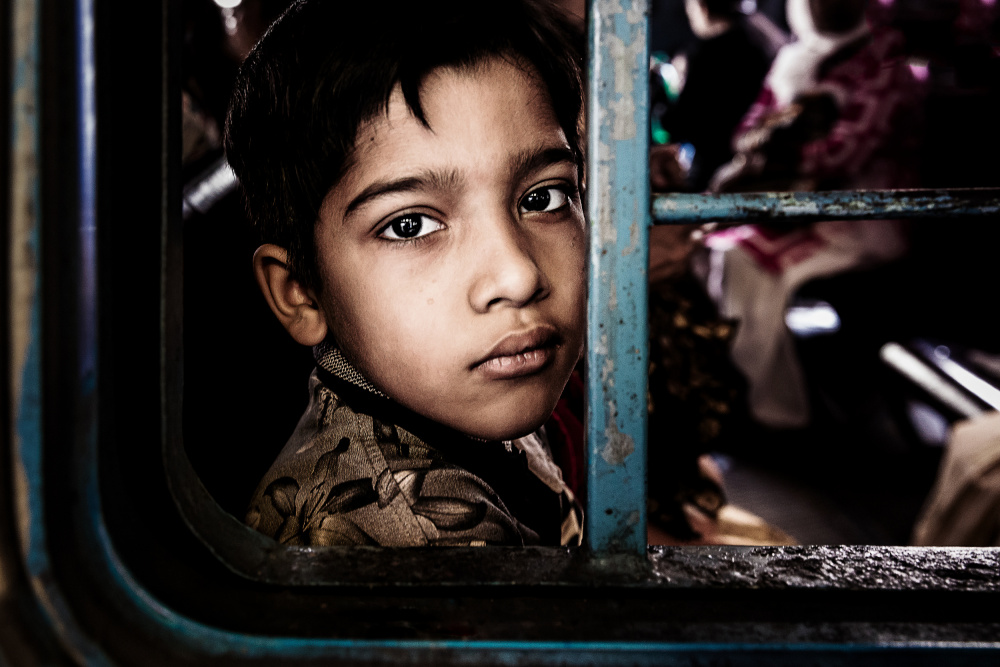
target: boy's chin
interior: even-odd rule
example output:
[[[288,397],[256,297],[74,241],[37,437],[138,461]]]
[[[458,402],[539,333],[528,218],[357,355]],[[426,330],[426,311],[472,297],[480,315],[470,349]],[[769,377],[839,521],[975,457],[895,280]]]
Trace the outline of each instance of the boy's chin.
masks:
[[[514,440],[532,433],[539,429],[546,421],[551,413],[551,410],[542,415],[525,418],[494,422],[490,420],[479,420],[473,424],[463,424],[458,430],[475,439],[491,441],[507,441]]]
[[[513,391],[507,395],[506,400],[501,400],[494,404],[492,410],[482,411],[468,419],[460,430],[478,439],[496,441],[508,441],[529,435],[544,425],[550,418],[562,393],[564,381],[555,392],[551,385],[541,392],[530,392],[519,395]]]

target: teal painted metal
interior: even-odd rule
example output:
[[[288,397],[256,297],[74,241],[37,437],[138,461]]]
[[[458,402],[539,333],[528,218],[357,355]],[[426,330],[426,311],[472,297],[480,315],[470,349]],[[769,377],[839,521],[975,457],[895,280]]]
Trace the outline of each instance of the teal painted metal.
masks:
[[[39,55],[41,36],[41,3],[37,0],[18,0],[14,5],[11,42],[14,46],[14,67],[12,129],[12,144],[11,251],[12,297],[10,301],[13,387],[14,427],[13,438],[15,475],[21,476],[23,491],[17,495],[18,511],[27,518],[19,533],[23,562],[38,603],[66,651],[80,664],[107,665],[103,652],[80,629],[70,608],[52,574],[48,537],[44,522],[45,515],[43,462],[44,442],[42,323],[43,298],[42,271],[44,249],[41,244],[42,211],[40,169],[41,159],[41,66]],[[80,4],[76,7],[78,20],[90,9]],[[96,337],[92,336],[87,343],[96,345]],[[92,376],[88,388],[94,389]]]
[[[43,423],[41,381],[42,373],[40,352],[41,304],[39,212],[41,205],[38,161],[40,149],[39,31],[40,11],[38,0],[18,0],[13,8],[10,42],[13,46],[12,128],[11,169],[12,177],[10,222],[11,274],[12,282],[10,308],[11,369],[14,424],[12,444],[24,463],[19,473],[31,496],[40,496],[41,477],[31,473],[40,467],[40,454],[33,445],[41,439]],[[28,532],[21,535],[21,549],[29,572],[40,570],[46,549],[40,506],[34,511],[21,505],[19,512],[28,511]]]
[[[650,224],[648,172],[648,5],[642,0],[592,0],[589,15],[589,43],[590,47],[588,153],[588,216],[591,228],[587,355],[588,508],[586,537],[588,546],[595,551],[643,554],[646,548],[646,438],[648,353],[647,300],[648,230]]]
[[[888,218],[973,217],[1000,213],[1000,188],[969,188],[965,189],[937,190],[786,192],[723,194],[673,194],[656,196],[651,204],[656,224],[684,224],[714,222],[803,221],[830,219],[884,219]]]

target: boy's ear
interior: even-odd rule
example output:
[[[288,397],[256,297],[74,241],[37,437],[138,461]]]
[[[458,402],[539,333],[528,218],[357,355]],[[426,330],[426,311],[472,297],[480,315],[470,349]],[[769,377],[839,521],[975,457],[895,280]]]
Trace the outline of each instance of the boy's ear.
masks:
[[[259,286],[270,308],[295,341],[303,345],[312,346],[320,343],[327,336],[327,325],[323,310],[313,291],[304,287],[301,282],[292,276],[287,263],[287,251],[282,247],[272,244],[264,244],[257,249],[253,257],[254,273]]]

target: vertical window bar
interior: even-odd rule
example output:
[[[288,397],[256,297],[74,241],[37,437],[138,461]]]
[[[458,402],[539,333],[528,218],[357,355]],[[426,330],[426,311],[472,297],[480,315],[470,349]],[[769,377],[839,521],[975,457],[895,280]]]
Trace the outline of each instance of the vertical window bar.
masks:
[[[43,227],[59,224],[57,219],[43,217],[43,161],[49,158],[42,141],[43,93],[47,77],[58,77],[58,67],[52,62],[43,63],[43,35],[48,38],[56,32],[51,22],[45,22],[42,0],[16,0],[12,3],[9,41],[0,42],[0,49],[12,45],[11,138],[11,183],[8,245],[11,292],[8,302],[11,352],[12,466],[15,473],[15,504],[21,521],[18,527],[23,564],[37,602],[68,656],[77,664],[109,665],[101,649],[83,632],[53,573],[45,521],[45,476],[43,472],[46,422],[44,377],[48,360],[43,355],[43,339],[50,335],[42,316],[44,295],[53,288],[44,284],[47,266],[64,259],[57,248],[43,245]],[[75,28],[80,50],[73,55],[88,60],[80,63],[79,75],[91,77],[77,89],[81,99],[91,89],[92,35],[89,0],[80,0],[74,7]],[[89,159],[95,144],[84,136],[94,128],[81,118],[80,134],[81,166]],[[82,213],[79,243],[86,245],[93,234],[93,217]],[[74,381],[84,382],[83,392],[93,397],[93,378],[88,365]],[[87,325],[77,350],[95,342],[94,327]],[[86,189],[90,182],[83,179],[79,187]],[[89,284],[80,288],[86,294]]]
[[[75,0],[77,40],[77,95],[78,105],[77,134],[79,162],[79,249],[80,259],[78,281],[80,293],[78,320],[79,332],[79,379],[81,392],[92,401],[92,394],[96,391],[97,331],[96,179],[96,84],[94,40],[93,0]],[[88,437],[96,437],[95,429]]]
[[[587,165],[588,218],[590,225],[590,262],[587,341],[588,547],[599,552],[646,553],[646,501],[647,329],[647,274],[650,215],[648,175],[648,8],[645,0],[591,0],[588,10],[589,58]]]
[[[20,482],[22,487],[17,495],[22,553],[29,576],[37,576],[44,567],[46,547],[42,522],[41,493],[41,457],[37,446],[42,435],[41,287],[40,211],[41,207],[40,174],[40,36],[41,10],[39,0],[17,0],[12,7],[11,34],[4,36],[4,46],[12,45],[11,140],[9,235],[6,246],[9,258],[11,292],[8,298],[11,356],[10,360],[12,427],[11,439],[15,461],[21,465]]]

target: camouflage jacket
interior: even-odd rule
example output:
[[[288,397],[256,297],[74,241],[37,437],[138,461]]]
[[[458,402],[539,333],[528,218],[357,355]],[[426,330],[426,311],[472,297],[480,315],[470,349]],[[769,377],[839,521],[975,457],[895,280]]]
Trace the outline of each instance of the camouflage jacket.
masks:
[[[305,546],[362,544],[388,546],[579,545],[582,534],[582,511],[551,457],[542,431],[511,442],[487,442],[475,440],[416,415],[388,399],[356,372],[333,346],[321,345],[314,351],[318,366],[309,379],[310,403],[290,439],[256,489],[245,523],[283,544]]]

